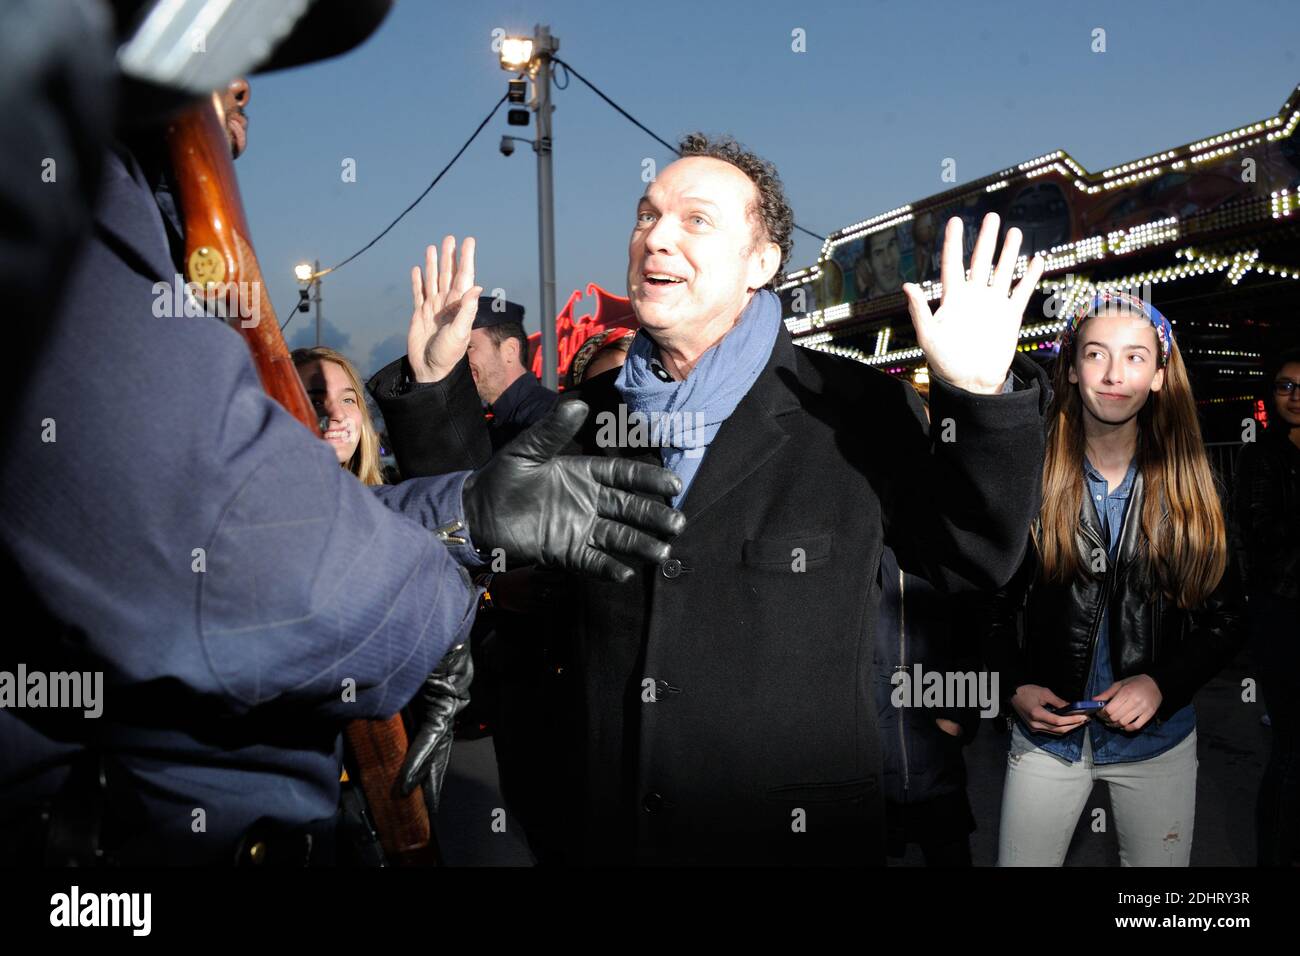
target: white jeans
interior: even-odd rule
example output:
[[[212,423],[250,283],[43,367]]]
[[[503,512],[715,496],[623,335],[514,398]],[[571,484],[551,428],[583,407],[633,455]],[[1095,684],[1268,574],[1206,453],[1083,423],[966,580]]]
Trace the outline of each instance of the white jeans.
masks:
[[[1034,745],[1016,723],[1012,733],[1001,810],[997,866],[1062,866],[1080,814],[1086,805],[1096,779],[1107,782],[1122,866],[1188,866],[1193,834],[1198,759],[1195,730],[1168,751],[1146,760],[1100,765],[1093,764],[1090,737],[1087,733],[1080,761],[1072,764]]]

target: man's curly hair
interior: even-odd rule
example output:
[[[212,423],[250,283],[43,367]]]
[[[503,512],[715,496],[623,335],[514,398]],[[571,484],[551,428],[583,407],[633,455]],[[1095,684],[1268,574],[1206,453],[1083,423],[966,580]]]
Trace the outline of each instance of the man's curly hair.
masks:
[[[755,234],[763,241],[771,241],[780,247],[780,259],[776,273],[765,288],[772,289],[780,279],[792,248],[793,215],[785,197],[782,182],[774,165],[748,150],[730,136],[712,138],[701,132],[692,132],[681,139],[678,150],[681,157],[707,157],[717,159],[737,167],[755,184],[759,199],[748,211],[755,228]]]

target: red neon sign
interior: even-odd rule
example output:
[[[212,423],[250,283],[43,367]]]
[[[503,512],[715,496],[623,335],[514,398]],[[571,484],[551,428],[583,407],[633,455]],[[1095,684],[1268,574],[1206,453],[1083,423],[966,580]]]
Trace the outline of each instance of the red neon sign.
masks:
[[[592,336],[611,328],[626,328],[635,330],[639,327],[628,298],[610,293],[595,283],[588,283],[585,296],[595,296],[596,303],[593,313],[574,316],[575,305],[583,298],[583,293],[575,289],[556,319],[558,363],[558,379],[563,382],[576,351]],[[541,332],[528,336],[532,358],[531,370],[538,378],[542,378]]]
[[[1253,416],[1260,424],[1267,428],[1268,426],[1268,417],[1265,402],[1261,399],[1256,399]]]

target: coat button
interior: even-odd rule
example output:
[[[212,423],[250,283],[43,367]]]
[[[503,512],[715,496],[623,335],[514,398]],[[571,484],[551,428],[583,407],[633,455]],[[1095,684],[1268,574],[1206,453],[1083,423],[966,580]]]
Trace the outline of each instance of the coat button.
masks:
[[[643,801],[643,809],[648,813],[654,814],[659,812],[663,809],[664,801],[663,796],[655,791],[646,795]]]
[[[682,562],[676,558],[670,558],[661,563],[661,573],[665,578],[672,579],[679,577],[683,569]]]

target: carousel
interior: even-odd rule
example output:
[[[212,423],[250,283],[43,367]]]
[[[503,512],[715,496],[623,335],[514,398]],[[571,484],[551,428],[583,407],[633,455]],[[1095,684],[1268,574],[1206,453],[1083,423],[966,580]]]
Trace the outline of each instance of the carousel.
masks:
[[[1240,442],[1245,418],[1263,419],[1261,355],[1300,341],[1300,228],[1300,145],[1293,135],[1300,124],[1300,86],[1275,115],[1107,169],[1091,172],[1060,149],[949,190],[854,223],[828,236],[814,265],[788,273],[779,287],[787,324],[799,345],[842,355],[920,383],[928,374],[913,335],[901,284],[916,281],[937,306],[940,246],[944,222],[960,215],[970,245],[986,212],[997,212],[1004,230],[1017,226],[1025,235],[1019,273],[1036,250],[1046,255],[1046,270],[1024,319],[1019,348],[1044,363],[1052,360],[1063,317],[1098,290],[1127,290],[1151,300],[1172,322],[1200,404],[1207,443]]]

